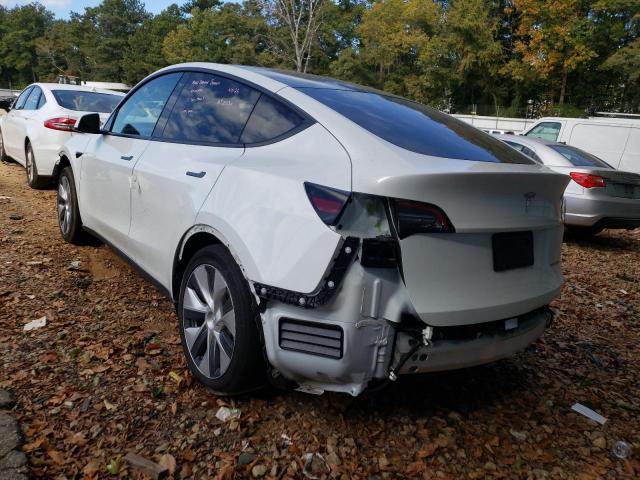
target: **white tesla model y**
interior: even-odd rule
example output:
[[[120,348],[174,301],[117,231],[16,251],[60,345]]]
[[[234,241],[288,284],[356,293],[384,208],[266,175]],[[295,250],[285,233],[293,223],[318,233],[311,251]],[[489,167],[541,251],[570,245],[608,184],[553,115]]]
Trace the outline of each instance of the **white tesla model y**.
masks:
[[[72,138],[60,153],[58,200],[59,225],[65,241],[76,242],[87,232],[104,240],[151,278],[176,303],[183,347],[190,370],[205,385],[221,393],[241,393],[274,379],[310,392],[337,391],[358,395],[371,381],[394,379],[400,374],[448,370],[495,361],[523,349],[540,336],[553,317],[547,306],[561,289],[560,250],[563,229],[561,199],[568,180],[475,128],[422,104],[337,80],[251,67],[195,63],[167,67],[142,80],[123,100],[102,128],[96,115],[82,116],[75,128],[88,134]]]

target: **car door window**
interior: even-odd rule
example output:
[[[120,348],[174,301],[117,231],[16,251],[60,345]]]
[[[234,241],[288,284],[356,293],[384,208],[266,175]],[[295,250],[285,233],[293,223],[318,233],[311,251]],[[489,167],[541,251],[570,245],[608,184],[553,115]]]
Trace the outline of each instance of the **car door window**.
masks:
[[[165,105],[181,76],[183,72],[174,72],[156,78],[148,82],[134,92],[123,104],[118,110],[111,131],[113,133],[137,136],[145,138],[151,135]]]
[[[34,87],[29,87],[29,88],[25,90],[20,94],[15,103],[13,109],[16,110],[21,110],[23,107],[27,99],[33,88]]]
[[[298,114],[281,102],[274,99],[267,95],[262,94],[248,120],[241,136],[240,142],[248,144],[266,142],[277,138],[291,131],[303,123],[304,119]]]
[[[32,90],[25,102],[23,108],[25,110],[36,110],[38,105],[39,100],[41,95],[41,89],[35,85]]]
[[[531,129],[526,135],[532,137],[536,138],[540,138],[551,141],[556,141],[560,132],[561,124],[557,122],[542,122]]]
[[[237,144],[243,129],[260,95],[258,91],[244,84],[210,73],[190,73],[173,107],[161,136],[166,140],[200,143],[227,144]]]

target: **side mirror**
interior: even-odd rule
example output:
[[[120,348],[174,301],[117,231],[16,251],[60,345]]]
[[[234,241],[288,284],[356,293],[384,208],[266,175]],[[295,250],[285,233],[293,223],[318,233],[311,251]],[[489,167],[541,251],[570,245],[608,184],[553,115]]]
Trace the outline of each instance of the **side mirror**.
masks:
[[[101,131],[100,118],[98,113],[91,113],[84,115],[78,120],[74,129],[75,131],[83,133],[99,134]]]

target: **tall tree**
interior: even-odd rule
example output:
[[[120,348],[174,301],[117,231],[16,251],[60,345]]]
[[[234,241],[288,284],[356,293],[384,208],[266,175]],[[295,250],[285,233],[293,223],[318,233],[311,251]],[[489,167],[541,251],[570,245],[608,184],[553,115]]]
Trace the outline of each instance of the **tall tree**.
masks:
[[[0,64],[3,78],[17,87],[37,80],[38,69],[36,44],[38,39],[43,36],[47,28],[53,20],[53,14],[37,3],[32,3],[24,6],[18,6],[8,10],[3,8],[0,12],[0,19],[2,23],[0,30]]]
[[[152,72],[169,64],[170,63],[163,50],[163,44],[165,37],[186,21],[182,9],[176,4],[172,4],[156,16],[145,18],[140,26],[128,39],[128,44],[122,61],[124,81],[133,85]]]
[[[242,5],[235,3],[226,3],[218,8],[202,10],[198,8],[193,9],[189,18],[166,36],[163,45],[163,51],[168,63],[175,63],[193,61],[202,61],[231,63],[260,64],[268,63],[267,58],[264,54],[265,46],[263,40],[266,34],[267,27],[264,19],[251,10],[251,4]]]
[[[306,72],[311,58],[311,52],[317,38],[318,31],[322,24],[329,0],[259,0],[264,15],[272,28],[280,30],[280,35],[276,32],[270,39],[273,51],[285,60],[290,60],[298,72]]]
[[[95,7],[86,8],[84,14],[72,14],[72,20],[78,23],[78,30],[81,37],[81,48],[85,53],[90,71],[91,80],[118,81],[123,81],[126,77],[123,66],[123,57],[129,45],[129,39],[150,15],[144,8],[144,4],[139,0],[104,0],[101,4]]]
[[[580,65],[596,56],[590,44],[592,28],[587,15],[587,3],[580,0],[515,0],[514,5],[520,16],[520,22],[517,32],[519,38],[515,45],[516,52],[520,55],[520,61],[524,68],[531,68],[543,79],[551,80],[554,85],[559,85],[558,103],[564,104],[569,74],[577,69]],[[518,65],[513,72],[517,75],[518,69]]]

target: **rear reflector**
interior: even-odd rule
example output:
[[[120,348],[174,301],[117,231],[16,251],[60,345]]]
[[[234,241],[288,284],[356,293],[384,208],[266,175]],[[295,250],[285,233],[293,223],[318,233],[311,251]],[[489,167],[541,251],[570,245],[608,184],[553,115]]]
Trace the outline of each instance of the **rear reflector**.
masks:
[[[431,204],[407,200],[402,200],[396,199],[392,201],[397,231],[400,240],[417,233],[453,233],[455,230],[445,213],[438,207]]]
[[[44,122],[44,126],[47,128],[60,131],[73,131],[76,122],[76,118],[66,117],[58,117],[49,119]]]
[[[604,178],[600,176],[579,172],[571,172],[570,177],[577,183],[583,187],[587,188],[600,187],[604,187],[606,186]]]
[[[316,212],[324,223],[328,225],[336,225],[351,194],[345,191],[307,182],[305,182],[304,186],[309,199]]]

